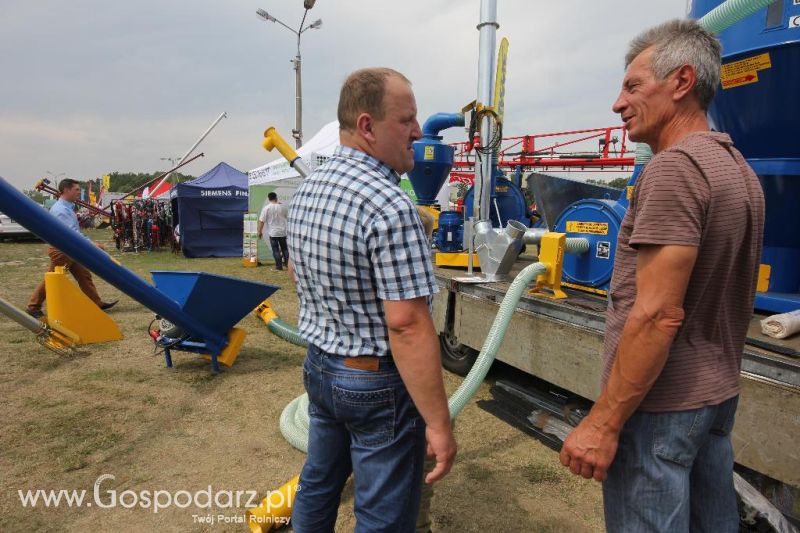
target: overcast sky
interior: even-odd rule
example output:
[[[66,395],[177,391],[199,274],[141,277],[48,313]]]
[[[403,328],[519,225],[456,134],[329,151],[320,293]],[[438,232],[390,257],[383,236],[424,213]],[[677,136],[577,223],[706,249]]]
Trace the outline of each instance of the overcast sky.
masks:
[[[264,128],[274,126],[288,139],[294,123],[294,76],[290,62],[295,50],[294,36],[282,26],[260,20],[254,13],[258,7],[296,28],[302,16],[302,0],[140,0],[133,2],[38,0],[4,0],[0,18],[0,175],[19,188],[29,188],[49,171],[79,179],[91,179],[113,171],[151,172],[168,167],[161,157],[180,157],[223,110],[228,114],[198,149],[207,155],[183,168],[187,174],[199,175],[223,160],[245,172],[277,157],[259,147]],[[498,0],[498,36],[510,39],[505,108],[505,135],[517,135],[616,125],[620,120],[610,110],[623,73],[623,57],[628,41],[642,29],[685,14],[686,0],[618,1],[562,0],[556,1]],[[433,112],[456,111],[476,97],[477,76],[479,0],[318,0],[308,20],[323,19],[323,28],[302,34],[304,134],[308,140],[321,126],[334,119],[339,88],[347,72],[366,66],[388,66],[403,72],[414,84],[421,124]],[[463,140],[463,131],[451,133],[447,140]]]

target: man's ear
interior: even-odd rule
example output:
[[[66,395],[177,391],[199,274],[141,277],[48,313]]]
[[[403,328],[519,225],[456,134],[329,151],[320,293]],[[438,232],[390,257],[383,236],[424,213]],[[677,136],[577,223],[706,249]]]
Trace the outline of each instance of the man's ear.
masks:
[[[675,88],[673,95],[673,100],[676,101],[681,100],[692,91],[696,84],[696,73],[695,68],[691,65],[682,65],[671,74]]]
[[[374,128],[375,123],[373,117],[368,113],[360,113],[356,120],[356,130],[358,135],[371,143],[375,141]]]

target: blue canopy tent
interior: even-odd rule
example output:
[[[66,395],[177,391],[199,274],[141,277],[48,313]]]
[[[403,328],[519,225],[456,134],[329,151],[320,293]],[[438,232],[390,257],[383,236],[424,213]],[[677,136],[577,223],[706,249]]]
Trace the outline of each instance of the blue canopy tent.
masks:
[[[243,216],[248,210],[248,175],[222,162],[211,170],[197,178],[177,185],[171,190],[174,223],[179,225],[180,241],[183,254],[188,258],[203,257],[228,257],[241,256],[243,249]]]

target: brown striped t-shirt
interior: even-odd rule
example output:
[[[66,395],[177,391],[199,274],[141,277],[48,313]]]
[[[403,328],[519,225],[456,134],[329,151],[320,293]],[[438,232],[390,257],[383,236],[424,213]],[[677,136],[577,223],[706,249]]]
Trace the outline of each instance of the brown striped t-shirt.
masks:
[[[625,322],[635,300],[637,249],[639,245],[685,245],[698,247],[698,256],[690,278],[684,302],[685,318],[673,341],[665,367],[640,406],[640,410],[656,412],[686,410],[720,403],[738,394],[740,365],[747,328],[750,320],[761,252],[764,217],[764,196],[758,179],[726,134],[714,132],[697,132],[687,136],[675,145],[655,155],[642,171],[632,194],[630,206],[620,228],[606,320],[603,384],[607,384]]]

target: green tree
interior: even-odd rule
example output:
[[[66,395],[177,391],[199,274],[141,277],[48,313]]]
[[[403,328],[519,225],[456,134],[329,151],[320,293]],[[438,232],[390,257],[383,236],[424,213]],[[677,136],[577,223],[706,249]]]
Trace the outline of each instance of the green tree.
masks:
[[[110,183],[109,192],[129,192],[145,184],[164,173],[162,172],[147,173],[115,172],[109,173],[110,179]],[[174,184],[189,180],[195,177],[176,172],[170,175],[169,179],[170,183]]]
[[[33,189],[23,190],[23,193],[37,203],[38,203],[43,205],[47,197],[41,192],[37,190]]]
[[[613,188],[618,189],[624,189],[627,185],[629,178],[624,177],[620,177],[609,181],[605,181],[600,179],[587,179],[586,183],[604,186]]]

